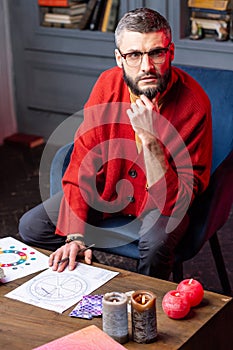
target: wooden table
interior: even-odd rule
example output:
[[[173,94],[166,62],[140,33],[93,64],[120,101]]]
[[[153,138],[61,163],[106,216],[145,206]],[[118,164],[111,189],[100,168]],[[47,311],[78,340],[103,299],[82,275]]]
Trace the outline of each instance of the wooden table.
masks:
[[[161,302],[164,295],[167,291],[176,288],[176,284],[145,276],[123,270],[112,268],[98,264],[93,264],[115,271],[120,271],[119,275],[92,293],[95,294],[102,294],[111,291],[115,291],[126,292],[132,290],[145,289],[150,290],[157,295],[157,307],[158,339],[155,343],[149,344],[138,344],[131,341],[124,345],[127,349],[131,349],[135,350],[140,349],[166,349],[170,350],[174,349],[209,350],[232,349],[233,339],[233,300],[229,297],[205,291],[204,299],[201,305],[193,309],[187,318],[183,320],[177,320],[169,319],[164,313],[161,306]],[[72,318],[68,316],[73,307],[62,314],[47,310],[4,297],[5,294],[24,283],[36,274],[7,283],[0,285],[0,348],[4,350],[28,350],[77,330],[93,324],[102,329],[102,322],[101,318],[95,318],[91,320]]]

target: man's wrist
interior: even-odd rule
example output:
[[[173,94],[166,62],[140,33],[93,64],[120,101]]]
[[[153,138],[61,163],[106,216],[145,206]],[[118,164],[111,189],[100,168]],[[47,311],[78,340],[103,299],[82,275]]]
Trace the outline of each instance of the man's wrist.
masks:
[[[67,236],[66,243],[69,243],[73,241],[78,241],[82,243],[84,244],[82,245],[85,245],[84,238],[85,237],[81,234],[70,234],[68,235]]]

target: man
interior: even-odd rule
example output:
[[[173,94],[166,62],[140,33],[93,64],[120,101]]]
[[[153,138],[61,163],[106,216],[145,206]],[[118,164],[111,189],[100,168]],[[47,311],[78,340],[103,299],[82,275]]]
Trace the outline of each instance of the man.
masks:
[[[101,247],[101,238],[104,245],[105,237],[97,227],[108,218],[131,217],[137,235],[139,254],[138,272],[160,278],[168,279],[173,265],[176,246],[184,235],[188,226],[188,210],[194,198],[206,189],[209,180],[211,161],[211,111],[209,99],[198,83],[180,69],[171,66],[174,56],[174,45],[169,24],[159,13],[150,9],[143,8],[128,12],[120,21],[115,32],[116,49],[115,54],[117,66],[105,72],[99,77],[85,106],[84,121],[76,135],[71,161],[63,178],[64,196],[59,194],[24,215],[20,222],[19,231],[24,241],[38,246],[55,250],[50,256],[49,263],[54,270],[63,271],[68,264],[70,269],[74,269],[76,257],[80,254],[90,265],[93,252],[89,249],[79,254],[91,236],[94,243]],[[69,262],[58,263],[63,258],[69,258]]]

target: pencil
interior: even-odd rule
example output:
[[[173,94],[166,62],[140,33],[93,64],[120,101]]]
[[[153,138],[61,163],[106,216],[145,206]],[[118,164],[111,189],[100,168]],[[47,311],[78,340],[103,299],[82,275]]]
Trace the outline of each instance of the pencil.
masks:
[[[78,254],[85,252],[86,250],[91,248],[91,247],[95,246],[95,244],[91,244],[91,245],[85,247],[80,250],[79,250]],[[67,258],[64,258],[59,261],[58,260],[58,264],[62,263],[69,260],[69,257],[65,257]]]

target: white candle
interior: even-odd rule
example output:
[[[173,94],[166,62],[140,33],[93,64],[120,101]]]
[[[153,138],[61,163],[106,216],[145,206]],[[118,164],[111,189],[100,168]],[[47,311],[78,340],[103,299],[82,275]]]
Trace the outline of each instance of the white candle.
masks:
[[[123,344],[128,341],[128,323],[127,302],[127,298],[126,294],[117,292],[113,292],[109,293],[106,293],[103,298],[102,305],[102,319],[103,331],[120,343]]]

